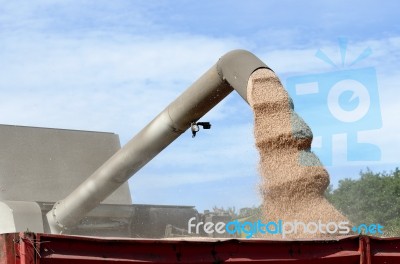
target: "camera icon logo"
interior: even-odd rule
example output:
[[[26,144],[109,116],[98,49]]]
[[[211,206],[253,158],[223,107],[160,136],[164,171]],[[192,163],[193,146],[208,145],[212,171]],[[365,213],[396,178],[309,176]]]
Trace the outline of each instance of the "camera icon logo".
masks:
[[[342,80],[333,85],[328,94],[327,103],[331,114],[338,120],[344,122],[355,122],[360,120],[367,114],[370,107],[370,98],[369,93],[365,86],[362,83],[355,80],[348,79],[346,80]],[[344,93],[351,94],[351,98],[346,101],[341,103],[341,98],[346,95]],[[355,100],[359,101],[356,104],[351,102],[357,101]],[[350,107],[350,109],[346,108]]]
[[[341,134],[346,137],[346,161],[379,161],[381,158],[381,152],[379,147],[369,142],[361,142],[358,135],[359,132],[378,129],[382,127],[382,123],[376,70],[372,67],[353,69],[351,66],[350,69],[346,69],[329,72],[290,77],[286,81],[286,87],[296,106],[296,110],[312,128],[314,136],[312,151],[318,155],[324,165],[332,165],[333,157],[333,136]],[[371,50],[368,47],[350,66],[372,54]],[[317,51],[316,56],[328,63],[337,66],[321,51]],[[346,48],[345,42],[341,42],[340,46],[342,57],[342,67],[344,63]]]

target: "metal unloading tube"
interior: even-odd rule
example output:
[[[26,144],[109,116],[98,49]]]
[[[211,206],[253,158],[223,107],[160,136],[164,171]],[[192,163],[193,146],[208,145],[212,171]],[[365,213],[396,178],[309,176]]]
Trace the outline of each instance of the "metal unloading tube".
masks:
[[[223,99],[234,89],[235,89],[247,103],[247,83],[251,74],[256,70],[262,68],[269,68],[259,59],[250,52],[243,50],[234,50],[221,57],[217,63],[213,66],[155,118],[124,146],[100,167],[68,196],[64,199],[56,203],[51,211],[47,213],[47,217],[51,233],[61,233],[65,230],[77,224],[84,216],[98,205],[121,185],[190,127],[191,123],[198,120]]]

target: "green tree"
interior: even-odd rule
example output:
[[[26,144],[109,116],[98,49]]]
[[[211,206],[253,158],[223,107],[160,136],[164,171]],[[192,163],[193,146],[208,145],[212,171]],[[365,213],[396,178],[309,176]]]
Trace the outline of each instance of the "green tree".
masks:
[[[380,224],[384,226],[385,236],[400,236],[400,171],[397,167],[395,170],[389,173],[384,172],[380,173],[375,173],[368,169],[364,172],[360,172],[360,179],[346,179],[339,181],[338,188],[334,190],[331,186],[327,189],[326,194],[327,199],[338,209],[349,218],[352,223],[356,225],[362,224]]]

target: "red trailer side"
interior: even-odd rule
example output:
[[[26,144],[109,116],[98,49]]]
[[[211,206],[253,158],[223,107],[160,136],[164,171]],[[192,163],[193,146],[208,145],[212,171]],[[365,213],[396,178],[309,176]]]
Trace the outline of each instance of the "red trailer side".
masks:
[[[247,239],[211,240],[177,240],[137,239],[118,239],[42,234],[13,233],[0,235],[0,264],[53,264],[76,263],[88,264],[101,263],[112,263],[116,262],[120,264],[131,263],[248,263],[252,262],[263,263],[276,263],[283,264],[287,263],[328,264],[367,264],[400,263],[400,238],[391,238],[383,239],[365,236],[353,236],[335,240],[314,240],[288,241]]]

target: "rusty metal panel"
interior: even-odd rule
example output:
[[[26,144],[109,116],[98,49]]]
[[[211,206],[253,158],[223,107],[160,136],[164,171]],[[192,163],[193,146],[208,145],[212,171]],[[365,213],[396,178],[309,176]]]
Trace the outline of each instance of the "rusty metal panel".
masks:
[[[14,241],[18,247],[18,251],[20,262],[20,264],[35,264],[36,262],[36,258],[41,255],[40,254],[37,250],[37,246],[38,244],[35,239],[35,235],[32,233],[20,233],[19,238],[18,240]]]
[[[14,246],[13,239],[14,239],[16,234],[3,234],[5,235],[0,235],[0,264],[16,264],[16,254]]]
[[[35,249],[35,245],[34,234],[22,233],[10,233],[6,234],[0,234],[0,264],[36,264],[35,259],[37,255]]]

